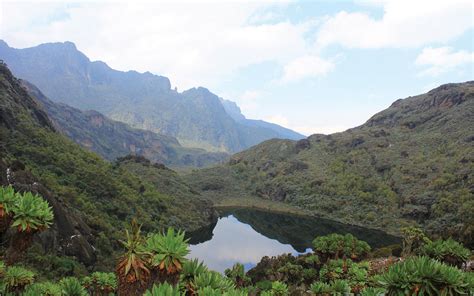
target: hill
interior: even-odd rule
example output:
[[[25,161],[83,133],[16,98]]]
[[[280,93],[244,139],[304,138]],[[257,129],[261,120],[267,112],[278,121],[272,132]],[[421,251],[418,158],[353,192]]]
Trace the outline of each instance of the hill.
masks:
[[[57,131],[45,112],[34,98],[30,96],[4,64],[0,65],[0,185],[12,184],[17,190],[38,192],[47,199],[53,207],[55,218],[53,227],[41,234],[40,239],[42,249],[32,260],[46,272],[45,262],[52,264],[63,258],[73,262],[67,268],[74,268],[78,261],[87,266],[104,267],[111,267],[115,258],[115,251],[119,249],[118,240],[123,238],[123,227],[134,217],[138,217],[143,224],[146,231],[158,231],[170,225],[192,231],[215,221],[212,205],[184,183],[177,174],[162,165],[152,164],[140,157],[130,156],[111,164],[76,144]],[[166,182],[157,183],[138,173],[140,171],[163,177]],[[45,259],[46,254],[54,258]],[[133,171],[127,168],[133,166]]]
[[[209,151],[233,152],[240,151],[270,138],[280,138],[301,139],[302,135],[276,125],[248,120],[240,114],[240,120],[236,121],[227,112],[219,97],[202,87],[189,89],[181,93],[172,88],[168,78],[151,74],[133,71],[123,72],[112,69],[104,63],[99,61],[92,62],[70,42],[60,43],[49,43],[30,48],[16,49],[9,47],[4,41],[0,41],[0,56],[9,66],[15,75],[32,83],[41,89],[47,97],[56,102],[61,102],[83,110],[97,110],[112,119],[127,123],[133,127],[147,130],[177,138],[183,146],[203,148]]]
[[[270,140],[233,156],[228,164],[196,172],[187,177],[203,192],[218,201],[227,198],[249,198],[282,201],[318,215],[343,222],[380,229],[397,234],[401,226],[416,224],[422,226],[434,235],[454,236],[473,247],[474,241],[474,139],[474,81],[464,83],[443,85],[424,94],[396,101],[387,109],[375,115],[362,125],[344,132],[328,135],[316,134],[300,141],[280,140]]]
[[[22,85],[28,90],[29,94],[41,103],[56,129],[80,145],[98,154],[109,161],[131,154],[143,156],[152,161],[175,167],[201,167],[227,160],[229,155],[222,152],[208,152],[202,149],[182,147],[180,143],[173,137],[159,134],[149,131],[131,128],[127,124],[112,120],[97,111],[82,111],[62,103],[56,103],[48,99],[38,88],[26,81],[22,81]]]

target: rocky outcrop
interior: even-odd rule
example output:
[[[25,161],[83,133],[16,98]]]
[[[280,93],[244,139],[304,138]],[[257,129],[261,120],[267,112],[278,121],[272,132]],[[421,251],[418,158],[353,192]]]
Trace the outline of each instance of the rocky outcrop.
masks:
[[[73,256],[86,265],[93,265],[97,259],[93,245],[93,237],[91,229],[88,226],[76,213],[61,201],[37,180],[32,173],[26,170],[24,165],[18,161],[8,164],[4,161],[0,159],[0,185],[5,186],[12,185],[18,192],[31,192],[39,194],[49,203],[53,210],[54,214],[54,223],[49,229],[37,235],[35,239],[43,248],[46,252],[55,252],[61,255]]]

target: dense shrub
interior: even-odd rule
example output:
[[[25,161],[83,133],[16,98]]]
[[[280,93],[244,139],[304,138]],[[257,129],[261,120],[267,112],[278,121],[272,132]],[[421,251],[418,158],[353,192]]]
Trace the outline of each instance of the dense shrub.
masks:
[[[365,242],[359,240],[350,234],[343,235],[337,234],[330,234],[330,235],[318,237],[313,240],[313,250],[319,257],[327,260],[330,259],[349,258],[353,260],[361,260],[365,258],[370,251],[370,246]]]
[[[469,273],[464,273],[459,269],[444,264],[428,257],[412,257],[394,265],[385,273],[376,277],[380,285],[387,289],[387,296],[394,295],[438,295],[439,291],[443,291],[443,295],[464,295],[474,290],[474,286],[473,275]]]
[[[447,264],[459,267],[469,259],[471,252],[460,244],[452,239],[446,240],[437,240],[429,243],[425,245],[421,248],[420,253],[443,262]]]

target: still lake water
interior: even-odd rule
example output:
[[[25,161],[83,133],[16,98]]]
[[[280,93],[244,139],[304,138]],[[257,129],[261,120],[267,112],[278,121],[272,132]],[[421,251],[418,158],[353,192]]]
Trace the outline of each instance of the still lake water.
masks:
[[[315,237],[332,233],[338,233],[343,234],[350,233],[358,238],[367,242],[374,248],[395,244],[400,242],[399,238],[389,235],[381,231],[373,230],[355,226],[347,225],[324,219],[286,214],[274,213],[252,209],[231,209],[221,213],[220,217],[217,223],[189,234],[191,252],[188,258],[197,258],[203,261],[210,269],[222,272],[237,262],[243,263],[248,270],[257,264],[263,256],[273,256],[286,253],[299,254],[310,251],[312,241]]]

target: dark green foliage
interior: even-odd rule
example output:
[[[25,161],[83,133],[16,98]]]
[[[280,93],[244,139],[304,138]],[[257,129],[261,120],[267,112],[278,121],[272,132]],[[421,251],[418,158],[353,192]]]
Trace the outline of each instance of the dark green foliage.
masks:
[[[403,239],[403,243],[402,256],[408,256],[419,253],[420,249],[426,244],[432,242],[421,229],[416,227],[411,226],[411,227],[402,228]]]
[[[349,258],[353,260],[361,260],[365,258],[370,251],[370,246],[365,242],[359,240],[350,234],[343,235],[337,234],[332,234],[327,236],[317,237],[313,242],[313,249],[316,254],[322,258],[328,259]]]
[[[38,295],[45,296],[64,296],[64,295],[61,288],[58,284],[50,282],[42,282],[40,283],[35,283],[27,287],[22,295],[23,296],[40,296]]]
[[[420,253],[450,265],[456,266],[459,268],[470,258],[471,254],[469,250],[465,248],[459,243],[450,238],[451,239],[445,240],[438,240],[428,243],[421,248]]]
[[[182,295],[179,290],[175,287],[167,283],[164,283],[157,286],[158,285],[153,285],[152,289],[145,292],[144,296],[180,296]]]
[[[23,291],[25,287],[33,283],[35,277],[35,273],[29,270],[19,266],[12,266],[7,268],[3,277],[3,282],[6,292],[17,293]]]
[[[82,278],[82,284],[90,293],[94,293],[94,295],[108,295],[116,290],[117,286],[117,281],[116,277],[114,273],[100,272],[94,272],[90,276]]]
[[[289,295],[289,292],[288,287],[285,283],[278,281],[276,281],[272,283],[272,287],[271,289],[272,295],[277,296],[285,296]]]
[[[474,149],[471,130],[474,125],[474,82],[443,85],[425,94],[397,101],[387,109],[375,115],[363,125],[343,132],[330,135],[313,135],[307,138],[306,149],[301,150],[298,142],[285,140],[270,140],[235,155],[227,165],[195,172],[187,178],[195,185],[218,183],[220,188],[211,190],[201,187],[202,191],[218,200],[233,197],[253,199],[257,196],[266,200],[281,201],[326,218],[388,231],[392,233],[400,233],[400,226],[417,225],[424,228],[430,234],[435,233],[443,237],[451,236],[470,248],[474,247],[474,206],[472,189],[474,185]]]
[[[379,284],[383,286],[387,291],[387,296],[396,295],[438,295],[441,290],[444,295],[467,295],[469,291],[473,292],[472,279],[472,274],[464,273],[457,268],[446,265],[428,257],[410,257],[403,261],[394,265],[385,273],[377,277]]]
[[[62,279],[59,283],[60,288],[61,286],[62,295],[65,296],[86,296],[88,295],[84,287],[83,287],[78,279],[73,277],[67,277]]]
[[[169,225],[186,229],[196,229],[210,223],[212,213],[209,203],[204,201],[183,182],[177,174],[160,167],[148,166],[132,161],[134,171],[153,171],[155,178],[161,174],[166,175],[167,182],[158,189],[152,180],[144,180],[120,164],[111,164],[101,159],[96,155],[85,150],[55,131],[51,123],[39,106],[26,92],[5,66],[0,65],[0,113],[5,114],[0,121],[0,144],[2,151],[0,162],[8,164],[15,162],[21,162],[24,168],[13,174],[20,176],[29,176],[24,182],[29,184],[36,182],[51,192],[51,199],[58,200],[72,213],[82,220],[79,224],[85,223],[94,236],[98,259],[97,266],[112,268],[116,252],[120,246],[116,242],[121,238],[124,224],[135,216],[139,216],[147,231],[163,229]],[[171,195],[162,191],[173,193]]]
[[[232,268],[228,269],[225,270],[224,274],[233,281],[237,288],[244,287],[250,284],[250,279],[245,273],[244,265],[239,263],[235,263]]]

